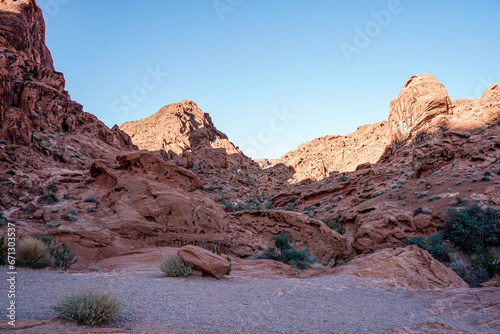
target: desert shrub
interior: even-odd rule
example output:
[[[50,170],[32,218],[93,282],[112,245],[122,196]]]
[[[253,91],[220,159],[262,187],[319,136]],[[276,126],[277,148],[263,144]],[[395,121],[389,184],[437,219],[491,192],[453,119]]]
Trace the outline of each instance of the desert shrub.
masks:
[[[482,209],[478,204],[474,204],[459,210],[452,208],[448,209],[447,215],[444,219],[444,237],[461,250],[467,254],[471,254],[477,251],[488,248],[490,246],[500,246],[500,217],[499,212],[491,208]]]
[[[335,217],[331,217],[327,219],[322,219],[323,222],[331,229],[336,231],[340,234],[345,234],[345,229],[342,227],[340,225]]]
[[[485,268],[468,266],[465,263],[462,259],[453,259],[450,265],[450,268],[455,271],[458,276],[459,276],[472,288],[480,286],[481,283],[487,282],[490,278],[486,269]]]
[[[212,253],[213,253],[219,256],[223,256],[222,255],[220,248],[215,246],[212,246],[212,250],[211,248]]]
[[[86,211],[90,213],[92,213],[96,212],[96,209],[93,207],[86,207]]]
[[[281,255],[275,247],[268,247],[264,252],[255,254],[256,255],[252,256],[252,259],[266,259],[270,260],[281,261]]]
[[[37,239],[31,238],[21,239],[18,243],[16,249],[16,262],[19,266],[23,266],[32,268],[37,269],[44,268],[52,264],[52,259],[49,251],[47,246],[41,241]]]
[[[0,228],[2,225],[3,227],[5,223],[5,219],[6,220],[2,211],[0,211]]]
[[[275,247],[280,250],[281,254],[286,250],[292,247],[290,245],[291,239],[291,235],[288,233],[284,233],[286,234],[282,234],[272,237],[271,239],[274,243]]]
[[[58,268],[69,269],[73,264],[77,262],[76,254],[71,252],[69,248],[66,244],[55,241],[51,233],[47,235],[36,235],[35,239],[39,240],[46,246],[49,253],[53,259],[53,267]]]
[[[314,257],[307,253],[307,249],[303,249],[298,251],[292,248],[284,251],[282,259],[283,262],[290,265],[295,268],[301,269],[305,269],[310,268],[310,264],[314,261]]]
[[[419,236],[408,239],[407,245],[415,245],[422,249],[427,251],[437,260],[446,263],[450,261],[450,255],[446,247],[443,243],[441,235],[439,233],[435,233],[427,237],[425,236]]]
[[[71,208],[67,210],[65,214],[66,219],[72,222],[76,221],[77,219],[78,211],[75,209],[73,208]]]
[[[68,200],[72,199],[72,196],[69,194],[64,194],[63,198],[64,200]]]
[[[89,264],[86,270],[88,272],[98,272],[100,271],[100,267],[95,262],[90,264]]]
[[[96,196],[90,196],[86,198],[85,198],[84,202],[93,203],[97,202],[96,198],[94,197]]]
[[[52,192],[51,192],[47,194],[46,194],[41,197],[42,202],[44,202],[46,204],[53,204],[58,202],[58,199],[56,195]]]
[[[10,169],[5,172],[5,173],[13,176],[17,174],[16,173],[14,170]]]
[[[110,293],[103,290],[98,290],[91,289],[75,293],[65,296],[58,305],[52,307],[53,310],[58,313],[60,317],[72,321],[79,325],[96,326],[106,321],[110,318],[118,314],[120,310],[120,304],[116,298]]]
[[[48,186],[48,190],[52,193],[55,193],[53,194],[57,193],[58,189],[58,187],[54,184],[52,184]]]
[[[7,263],[8,249],[8,247],[4,236],[1,236],[0,239],[0,265],[3,265]]]
[[[175,254],[169,254],[163,258],[160,264],[160,269],[164,274],[165,276],[170,277],[181,277],[190,276],[192,269],[192,265],[185,262],[181,259],[179,255]]]
[[[429,215],[432,213],[428,208],[424,208],[420,207],[416,209],[413,214],[414,216],[414,217],[420,214],[424,214]]]
[[[307,253],[307,249],[303,249],[299,251],[295,250],[290,244],[291,240],[291,237],[289,233],[275,236],[270,240],[274,242],[275,247],[268,247],[263,253],[258,253],[251,258],[256,259],[266,259],[278,261],[288,264],[297,269],[305,269],[310,267],[310,264],[315,261],[315,257]]]
[[[496,257],[494,253],[489,250],[485,249],[486,250],[481,250],[472,256],[472,260],[470,268],[476,270],[480,269],[484,269],[487,274],[489,279],[500,273],[500,258]]]

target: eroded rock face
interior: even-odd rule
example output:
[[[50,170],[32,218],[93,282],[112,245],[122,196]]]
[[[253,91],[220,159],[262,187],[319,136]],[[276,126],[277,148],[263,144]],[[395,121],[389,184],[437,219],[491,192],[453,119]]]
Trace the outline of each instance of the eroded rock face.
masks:
[[[93,115],[83,112],[83,107],[70,99],[69,93],[64,90],[65,82],[63,74],[54,70],[51,55],[45,44],[45,27],[41,11],[33,0],[20,1],[6,0],[0,3],[0,71],[2,82],[0,86],[0,138],[12,144],[27,145],[38,145],[33,138],[33,131],[48,131],[70,133],[89,134],[111,145],[122,147],[134,148],[129,137],[116,127],[110,130]]]
[[[325,136],[301,145],[295,150],[284,155],[278,162],[294,169],[293,181],[298,182],[308,179],[318,181],[338,173],[355,171],[357,167],[367,163],[376,164],[388,149],[402,144],[407,146],[415,142],[420,143],[424,136],[431,137],[446,131],[471,131],[478,128],[490,126],[500,119],[500,84],[496,84],[486,90],[480,99],[472,100],[458,99],[452,103],[445,88],[434,76],[424,73],[412,77],[406,82],[398,96],[391,102],[388,121],[360,127],[353,133],[345,136]]]
[[[424,131],[426,132],[431,131],[436,132],[440,129],[431,129],[429,125],[431,120],[440,115],[447,115],[451,114],[451,102],[445,87],[433,76],[425,73],[411,77],[404,85],[398,97],[391,102],[389,116],[389,122],[391,130],[391,138],[392,142],[399,142],[406,143],[419,133]]]
[[[230,262],[222,257],[215,254],[205,249],[198,247],[189,245],[181,248],[176,253],[181,257],[184,262],[192,264],[194,268],[199,270],[220,280],[227,272],[230,266]]]
[[[347,172],[356,170],[357,166],[364,163],[376,163],[387,147],[391,143],[388,134],[389,128],[387,122],[382,122],[372,125],[365,125],[360,127],[354,132],[345,136],[329,136],[318,138],[310,142],[301,145],[295,150],[284,155],[278,162],[293,168],[295,172],[293,179],[298,182],[308,179],[318,181],[324,179],[337,172]]]
[[[354,259],[346,265],[334,269],[331,273],[350,276],[380,279],[386,280],[395,285],[415,289],[465,288],[469,287],[454,271],[433,258],[427,251],[421,249],[416,246],[410,246],[405,248],[389,249],[385,249],[372,254],[358,257]]]
[[[293,212],[273,210],[267,210],[263,211],[246,211],[238,212],[231,214],[234,219],[231,224],[233,231],[232,250],[236,255],[243,256],[247,256],[252,255],[272,245],[271,237],[281,234],[288,233],[292,236],[292,244],[296,249],[307,248],[309,253],[315,256],[317,261],[328,266],[332,266],[337,262],[341,261],[350,254],[345,237],[327,227],[323,222],[310,218],[304,214]]]

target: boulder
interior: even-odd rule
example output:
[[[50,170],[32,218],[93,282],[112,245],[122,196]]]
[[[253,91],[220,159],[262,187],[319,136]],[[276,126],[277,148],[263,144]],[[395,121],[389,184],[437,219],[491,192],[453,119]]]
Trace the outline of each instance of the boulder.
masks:
[[[338,275],[344,275],[356,277],[363,277],[387,280],[393,285],[416,289],[464,288],[468,288],[467,283],[462,280],[454,271],[433,258],[428,252],[414,245],[405,248],[389,249],[385,249],[369,255],[358,256],[346,265],[334,269],[330,273]]]
[[[176,252],[182,259],[184,261],[193,265],[193,269],[194,268],[214,277],[220,279],[225,275],[228,270],[230,266],[230,262],[222,257],[202,248],[190,245],[181,248]]]

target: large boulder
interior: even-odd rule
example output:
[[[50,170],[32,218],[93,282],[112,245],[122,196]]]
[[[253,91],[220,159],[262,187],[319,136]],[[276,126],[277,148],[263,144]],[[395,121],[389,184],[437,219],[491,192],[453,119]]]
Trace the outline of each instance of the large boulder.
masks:
[[[369,255],[358,256],[346,265],[334,269],[330,273],[350,276],[371,278],[387,280],[393,285],[416,289],[462,288],[466,288],[469,286],[454,271],[433,258],[428,252],[414,245],[405,248],[389,249],[385,249]]]
[[[439,82],[437,78],[429,74],[423,73],[411,77],[404,85],[398,97],[393,100],[390,105],[389,119],[392,141],[396,142],[409,143],[419,132],[438,132],[438,128],[432,129],[432,120],[438,116],[451,114],[451,102],[445,87]]]
[[[176,253],[181,257],[184,262],[192,264],[194,268],[199,270],[220,280],[227,272],[230,266],[230,262],[222,257],[215,254],[205,249],[195,246],[190,245],[180,248]]]

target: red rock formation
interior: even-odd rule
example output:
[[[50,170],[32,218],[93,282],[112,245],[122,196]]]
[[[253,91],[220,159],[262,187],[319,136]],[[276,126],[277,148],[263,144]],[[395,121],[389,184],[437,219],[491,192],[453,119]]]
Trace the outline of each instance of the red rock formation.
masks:
[[[236,219],[231,225],[234,232],[232,243],[232,252],[239,256],[249,256],[272,245],[271,237],[288,232],[292,238],[292,244],[298,249],[305,247],[309,252],[315,256],[317,261],[327,266],[332,266],[348,257],[352,252],[348,247],[345,237],[330,229],[323,222],[310,218],[302,213],[272,210],[264,211],[244,211],[233,213],[232,217]]]
[[[409,145],[422,134],[433,135],[446,130],[470,130],[491,125],[500,119],[500,83],[486,90],[481,99],[475,100],[457,100],[451,103],[445,88],[434,76],[424,73],[412,77],[405,83],[399,95],[391,102],[388,121],[360,127],[354,132],[345,136],[330,136],[322,137],[301,145],[295,150],[284,155],[278,162],[295,169],[294,180],[299,181],[308,179],[315,180],[321,180],[335,173],[352,172],[359,166],[368,163],[375,164],[390,146]]]
[[[131,139],[116,127],[110,130],[93,115],[83,112],[82,106],[71,100],[69,94],[64,90],[65,82],[63,74],[54,70],[51,55],[45,44],[45,27],[41,11],[33,0],[20,1],[4,0],[0,2],[0,19],[2,23],[0,27],[0,76],[2,83],[0,87],[0,138],[5,140],[11,144],[28,145],[38,145],[32,136],[34,131],[49,131],[76,134],[89,134],[96,138],[116,147],[132,148]]]
[[[189,245],[181,248],[176,252],[182,259],[185,262],[193,265],[193,268],[197,269],[218,279],[220,279],[226,274],[230,267],[230,262],[222,257],[215,254],[205,249],[198,247]]]
[[[368,255],[358,256],[346,265],[330,270],[329,274],[371,278],[386,280],[393,285],[416,289],[466,288],[469,286],[452,270],[433,258],[427,251],[421,249],[416,246],[410,246],[405,248],[391,249],[387,249]]]

